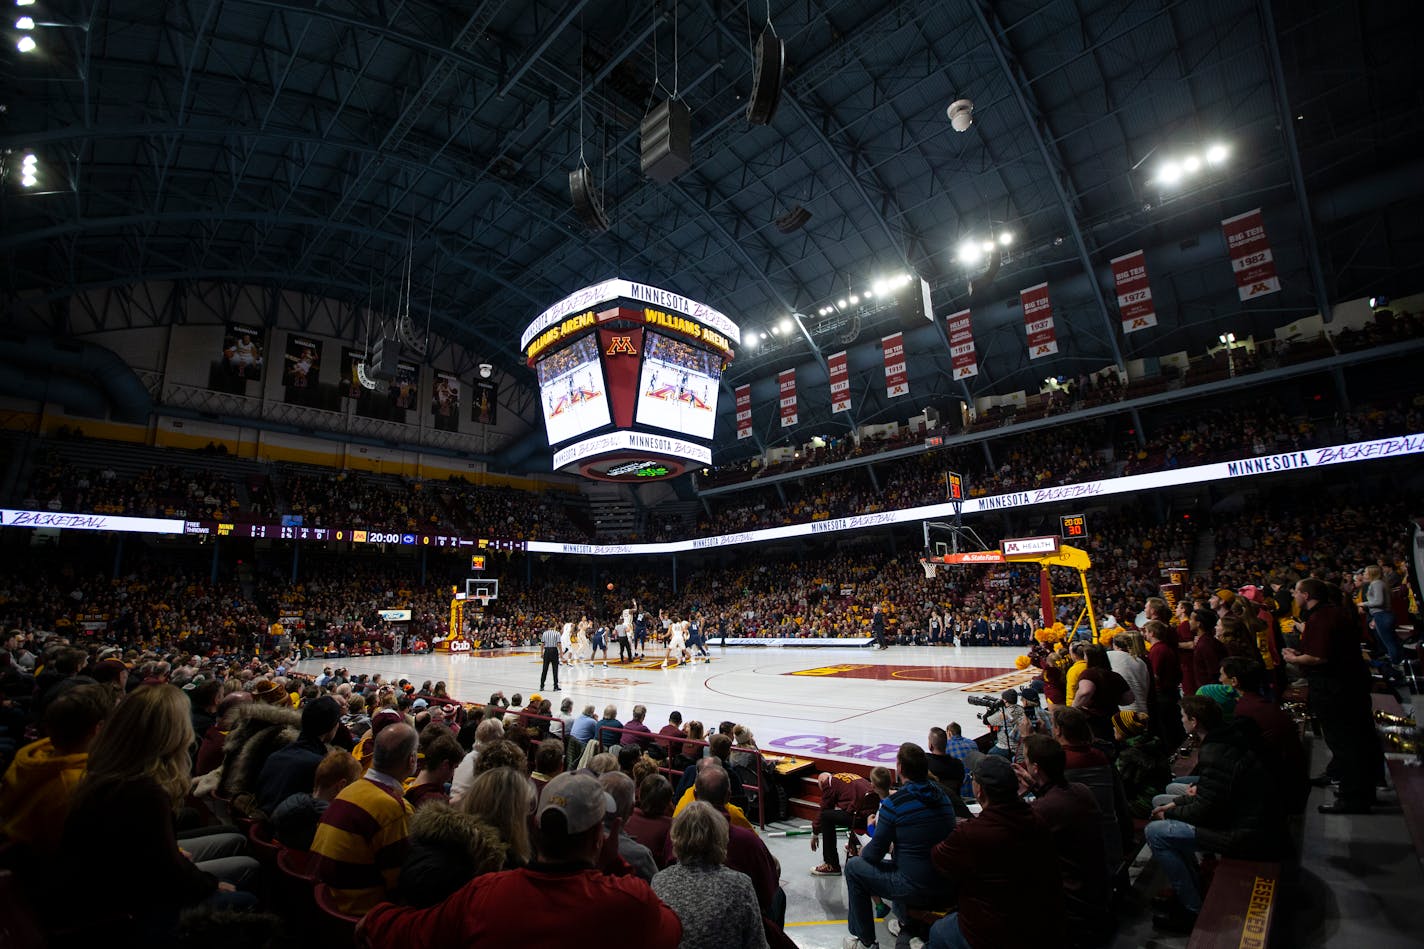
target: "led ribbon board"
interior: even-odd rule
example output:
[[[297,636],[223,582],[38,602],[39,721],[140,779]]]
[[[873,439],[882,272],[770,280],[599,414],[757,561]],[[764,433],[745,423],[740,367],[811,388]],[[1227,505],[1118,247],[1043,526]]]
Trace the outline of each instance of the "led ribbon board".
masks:
[[[526,327],[520,339],[520,349],[525,352],[536,336],[570,316],[612,301],[627,299],[663,310],[672,310],[716,331],[736,345],[741,343],[739,326],[715,308],[673,292],[619,278],[615,278],[576,291],[548,308]]]
[[[1210,481],[1231,480],[1292,471],[1424,454],[1424,432],[1412,434],[1306,450],[1286,452],[1116,478],[975,498],[962,502],[963,513],[969,514],[1145,491]],[[342,528],[307,529],[269,525],[246,525],[251,531],[240,536],[265,536],[301,540],[309,529],[314,540],[393,543],[454,548],[475,547],[557,554],[613,556],[664,554],[757,543],[804,536],[951,517],[954,512],[954,503],[943,503],[893,511],[884,511],[702,538],[651,544],[596,545],[541,541],[478,540],[445,535],[379,534]],[[0,525],[30,528],[62,528],[95,531],[179,534],[210,533],[212,522],[204,522],[46,511],[0,509]],[[622,431],[587,439],[561,450],[566,464],[598,454],[619,451],[683,454],[694,459],[694,451],[710,461],[710,449],[662,436]],[[998,551],[973,556],[1003,557]]]

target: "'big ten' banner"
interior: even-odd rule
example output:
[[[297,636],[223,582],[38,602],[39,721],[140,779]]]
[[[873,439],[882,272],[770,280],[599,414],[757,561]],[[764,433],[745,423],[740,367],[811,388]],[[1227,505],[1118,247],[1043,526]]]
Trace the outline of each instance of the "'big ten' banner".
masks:
[[[887,398],[894,398],[908,393],[908,378],[902,333],[896,333],[882,338],[886,378]]]
[[[1153,300],[1147,273],[1144,252],[1140,250],[1110,260],[1124,335],[1157,325]]]
[[[1221,221],[1223,227],[1240,300],[1244,301],[1279,291],[1280,287],[1272,251],[1267,238],[1260,208]]]
[[[614,424],[620,428],[632,427],[639,385],[639,376],[643,346],[643,328],[615,329],[600,327],[597,332],[605,370]]]
[[[752,436],[751,386],[747,384],[737,387],[734,391],[736,416],[737,434],[738,440]]]
[[[828,366],[831,401],[831,411],[834,413],[850,411],[851,405],[847,351],[841,351],[829,356],[827,362]]]
[[[959,380],[977,376],[977,355],[972,329],[970,310],[966,309],[949,316],[946,324],[952,360],[953,380]]]
[[[1050,299],[1046,282],[1020,291],[1027,336],[1028,353],[1031,360],[1057,353],[1058,349]]]
[[[780,413],[782,427],[791,427],[798,423],[797,401],[795,371],[793,368],[780,372],[778,376]]]

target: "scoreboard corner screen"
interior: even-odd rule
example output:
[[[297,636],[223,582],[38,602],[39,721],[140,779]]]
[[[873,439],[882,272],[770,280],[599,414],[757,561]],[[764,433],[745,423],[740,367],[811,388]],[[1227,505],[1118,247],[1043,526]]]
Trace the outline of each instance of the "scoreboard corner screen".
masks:
[[[722,375],[734,354],[732,344],[740,342],[740,327],[715,309],[675,293],[615,278],[578,291],[543,312],[525,329],[520,345],[538,380],[540,400],[550,445],[556,447],[553,469],[575,468],[585,476],[596,480],[638,482],[675,477],[693,465],[710,465],[710,449],[699,443],[712,440]]]
[[[1085,516],[1081,514],[1060,515],[1060,536],[1065,540],[1083,539],[1087,536]]]

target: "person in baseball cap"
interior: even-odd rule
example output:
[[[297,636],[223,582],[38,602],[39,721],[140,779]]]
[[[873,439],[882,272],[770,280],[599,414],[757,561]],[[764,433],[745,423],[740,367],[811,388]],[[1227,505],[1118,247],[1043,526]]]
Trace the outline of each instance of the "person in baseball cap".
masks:
[[[571,836],[581,834],[603,821],[605,816],[616,812],[615,800],[605,791],[597,780],[585,774],[565,773],[557,776],[547,784],[540,798],[536,819],[541,832]]]

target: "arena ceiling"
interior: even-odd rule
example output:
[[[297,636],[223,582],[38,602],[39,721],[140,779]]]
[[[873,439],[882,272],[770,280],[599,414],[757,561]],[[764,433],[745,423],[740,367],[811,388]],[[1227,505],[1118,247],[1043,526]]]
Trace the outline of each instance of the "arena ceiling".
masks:
[[[4,55],[3,285],[12,326],[58,311],[78,291],[155,281],[256,283],[387,307],[409,251],[417,320],[428,310],[432,332],[529,387],[516,350],[520,328],[547,304],[593,281],[618,274],[704,299],[756,331],[799,311],[807,327],[739,354],[728,381],[766,381],[788,365],[815,367],[848,342],[870,351],[901,317],[872,309],[852,323],[820,319],[818,309],[884,275],[909,271],[930,281],[939,318],[969,304],[968,271],[955,257],[963,240],[1013,233],[997,279],[973,298],[982,373],[968,387],[951,381],[943,338],[916,334],[909,356],[914,400],[997,392],[1143,355],[1203,347],[1224,329],[1264,332],[1333,300],[1418,290],[1421,271],[1421,79],[1411,4],[1259,0],[754,0],[485,0],[146,0],[36,3],[14,11],[34,17],[37,49],[19,53],[11,30]],[[1285,289],[1259,304],[1240,305],[1224,255],[1219,220],[1261,206]],[[674,93],[692,108],[694,166],[667,185],[640,174],[638,125],[650,102]],[[1160,326],[1125,338],[1119,330],[1106,261],[1146,247]],[[769,20],[787,48],[788,80],[772,124],[752,127],[744,117],[754,69],[750,46]],[[1028,363],[1017,290],[1047,279],[1054,299],[1061,355]],[[583,157],[603,191],[612,226],[593,234],[572,211],[567,178]],[[1230,150],[1222,168],[1168,188],[1153,181],[1163,161],[1221,142]],[[854,360],[863,422],[893,416],[870,359]],[[974,125],[954,133],[945,107],[960,97],[974,100]],[[20,155],[38,156],[40,184],[20,186]],[[783,234],[776,221],[799,206],[811,214],[803,227]],[[830,423],[829,412],[806,406],[803,423]],[[64,331],[43,317],[25,330]],[[719,441],[735,444],[725,418]]]

